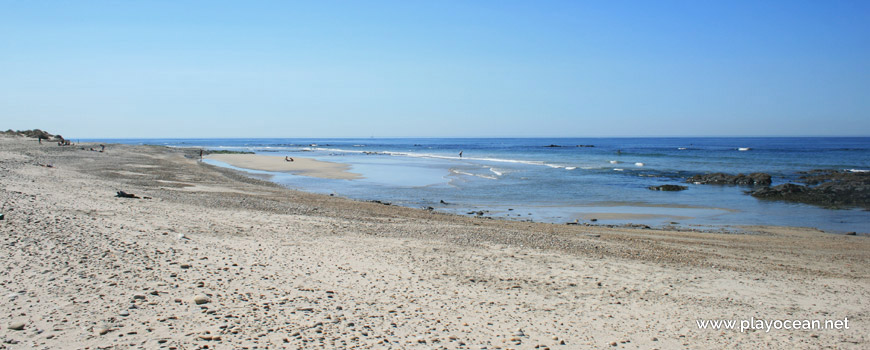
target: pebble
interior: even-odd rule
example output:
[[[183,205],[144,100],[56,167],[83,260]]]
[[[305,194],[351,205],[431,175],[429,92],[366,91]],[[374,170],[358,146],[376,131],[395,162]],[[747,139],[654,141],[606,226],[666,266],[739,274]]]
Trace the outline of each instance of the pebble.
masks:
[[[130,315],[130,313],[126,310],[124,310],[120,312],[119,313],[120,316],[124,316],[125,317]]]
[[[25,323],[23,322],[14,322],[10,323],[8,328],[12,330],[23,330],[25,327]]]
[[[211,300],[207,297],[202,295],[198,295],[196,296],[195,296],[193,300],[194,300],[195,304],[199,305],[209,303],[210,301]]]

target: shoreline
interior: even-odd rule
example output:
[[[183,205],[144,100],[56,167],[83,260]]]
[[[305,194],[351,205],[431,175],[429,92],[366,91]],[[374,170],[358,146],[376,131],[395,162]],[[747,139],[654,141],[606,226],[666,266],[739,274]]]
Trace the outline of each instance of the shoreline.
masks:
[[[448,348],[609,348],[614,343],[620,348],[864,348],[870,341],[870,265],[870,241],[865,237],[821,234],[818,230],[771,226],[757,226],[718,233],[577,226],[483,219],[359,201],[287,189],[239,171],[198,162],[198,151],[149,146],[109,145],[105,153],[85,151],[76,147],[38,146],[34,140],[0,137],[0,173],[5,183],[0,195],[2,206],[0,266],[6,273],[0,292],[9,300],[0,305],[0,337],[16,342],[10,348],[104,347],[189,348],[203,347]],[[849,319],[850,330],[778,330],[762,332],[698,329],[696,319]],[[117,190],[138,195],[139,199],[114,197]],[[14,322],[24,323],[23,331],[8,328]]]

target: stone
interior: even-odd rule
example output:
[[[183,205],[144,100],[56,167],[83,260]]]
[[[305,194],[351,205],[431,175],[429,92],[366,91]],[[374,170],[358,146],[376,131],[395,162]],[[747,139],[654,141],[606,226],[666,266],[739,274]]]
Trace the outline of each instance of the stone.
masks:
[[[9,324],[8,328],[12,330],[23,330],[25,327],[25,323],[23,322],[13,322]]]
[[[648,189],[658,191],[681,191],[686,190],[689,188],[686,186],[677,185],[665,184],[667,185],[653,186],[648,187]]]
[[[119,313],[120,316],[124,316],[125,317],[130,315],[129,311],[125,310],[124,310],[120,312]]]
[[[202,295],[198,295],[196,296],[195,296],[193,300],[194,300],[195,304],[200,305],[205,304],[210,302],[210,299],[206,296]]]

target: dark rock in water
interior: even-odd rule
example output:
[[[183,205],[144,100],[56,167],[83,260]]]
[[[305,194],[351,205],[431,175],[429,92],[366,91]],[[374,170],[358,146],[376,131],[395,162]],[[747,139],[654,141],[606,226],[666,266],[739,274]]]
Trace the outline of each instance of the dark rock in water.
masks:
[[[587,148],[596,147],[593,145],[578,145],[575,147],[582,147]]]
[[[733,175],[722,173],[714,173],[712,174],[705,174],[692,176],[685,182],[700,184],[710,184],[733,185],[757,185],[766,186],[772,183],[770,175],[765,173],[754,173],[747,175],[741,174]]]
[[[667,185],[655,186],[651,186],[647,188],[651,190],[662,191],[680,191],[688,189],[688,187],[686,186],[677,185],[665,184]]]
[[[448,203],[443,200],[440,200],[440,203],[446,205],[448,205]]]
[[[846,233],[847,236],[856,236],[857,234],[857,232],[853,232],[855,231]]]
[[[809,183],[821,183],[814,186],[807,186],[789,183],[767,188],[762,188],[751,192],[751,196],[762,199],[783,200],[811,204],[830,208],[849,207],[861,207],[866,208],[870,207],[870,173],[855,173],[833,172],[819,175],[812,175]]]
[[[543,147],[552,148],[556,148],[561,147],[563,146],[553,144],[549,144],[551,145],[545,146]]]

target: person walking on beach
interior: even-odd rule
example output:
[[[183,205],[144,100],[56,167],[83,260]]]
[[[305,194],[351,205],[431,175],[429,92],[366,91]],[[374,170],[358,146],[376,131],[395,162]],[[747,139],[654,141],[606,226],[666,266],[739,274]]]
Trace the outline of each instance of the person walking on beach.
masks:
[[[204,160],[203,159],[203,153],[204,153],[202,149],[200,151],[200,161]]]
[[[462,158],[463,152],[464,151],[460,151],[459,153],[459,157]]]

